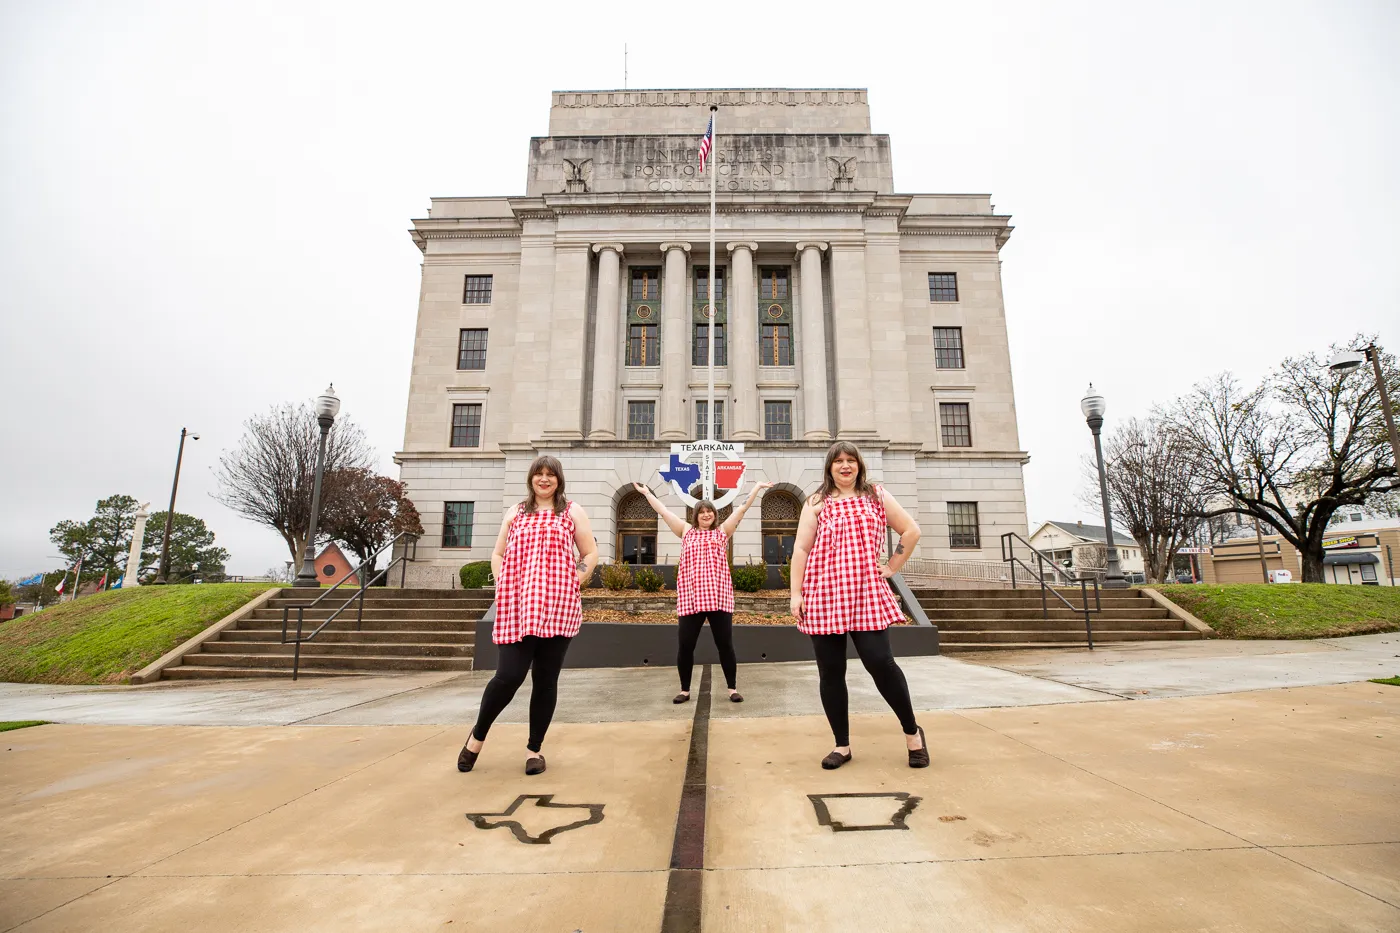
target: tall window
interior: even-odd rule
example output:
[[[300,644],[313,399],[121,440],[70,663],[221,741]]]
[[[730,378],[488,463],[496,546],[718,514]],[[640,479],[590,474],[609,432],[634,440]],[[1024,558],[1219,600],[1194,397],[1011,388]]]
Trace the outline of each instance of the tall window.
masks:
[[[765,427],[765,440],[792,440],[792,403],[788,401],[765,401],[764,405]]]
[[[463,303],[470,304],[491,304],[492,297],[493,275],[465,275]]]
[[[936,369],[965,369],[963,354],[962,328],[958,327],[933,328]]]
[[[942,441],[943,447],[972,447],[969,403],[941,403],[939,407]]]
[[[648,268],[646,269],[633,269],[631,283],[631,298],[638,301],[655,300],[660,297],[659,292],[657,270]]]
[[[627,366],[659,366],[658,326],[654,324],[630,324],[629,329],[627,360]]]
[[[628,440],[654,440],[655,416],[655,401],[628,401]]]
[[[787,267],[765,267],[760,270],[760,284],[759,295],[760,301],[769,300],[780,300],[789,298],[789,286],[788,275],[789,271]]]
[[[761,330],[760,365],[771,366],[792,366],[791,331],[791,324],[763,324]]]
[[[469,403],[467,404],[454,404],[450,447],[479,447],[481,435],[482,403]]]
[[[709,301],[708,290],[708,267],[695,267],[695,300],[702,303]],[[716,278],[714,299],[717,304],[725,299],[724,291],[725,281],[724,268],[720,267]]]
[[[954,302],[958,301],[956,273],[928,273],[930,300],[936,302]]]
[[[474,512],[474,502],[445,502],[444,509],[442,547],[471,547]]]
[[[700,440],[709,439],[709,416],[707,400],[697,400],[695,404],[696,414],[696,438]],[[716,439],[722,440],[725,436],[724,427],[724,402],[716,400]]]
[[[706,368],[709,364],[708,330],[709,324],[694,324],[693,329],[693,354],[692,365]],[[727,365],[727,355],[725,325],[721,323],[716,325],[714,353],[716,366],[722,366]]]
[[[764,564],[781,565],[790,560],[795,542],[795,537],[802,506],[800,501],[793,495],[782,490],[774,489],[764,493],[761,504],[761,527]]]
[[[949,502],[947,506],[950,543],[951,548],[973,549],[980,548],[980,533],[978,515],[978,506],[976,502]]]
[[[618,562],[628,564],[656,564],[658,516],[643,496],[635,492],[628,492],[618,504],[616,515],[617,539],[616,553]]]
[[[487,339],[488,329],[464,329],[460,331],[459,345],[458,370],[484,370],[486,361]]]

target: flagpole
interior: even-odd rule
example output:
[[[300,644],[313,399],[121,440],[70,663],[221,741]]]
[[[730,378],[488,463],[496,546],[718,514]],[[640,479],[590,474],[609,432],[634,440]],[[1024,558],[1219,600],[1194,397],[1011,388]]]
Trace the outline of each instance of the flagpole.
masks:
[[[710,106],[712,127],[710,174],[710,212],[708,298],[710,317],[708,331],[708,405],[707,414],[709,422],[708,440],[718,441],[717,431],[718,419],[716,408],[714,379],[715,357],[715,335],[718,322],[717,308],[715,302],[715,284],[717,276],[716,259],[716,201],[718,157],[718,134],[713,122],[717,114],[717,105]],[[712,468],[708,473],[706,496],[713,501],[714,496],[714,472]]]

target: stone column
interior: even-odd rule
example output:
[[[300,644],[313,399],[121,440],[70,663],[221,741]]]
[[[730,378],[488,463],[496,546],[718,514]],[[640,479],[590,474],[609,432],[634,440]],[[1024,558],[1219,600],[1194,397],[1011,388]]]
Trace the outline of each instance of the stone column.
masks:
[[[550,329],[548,386],[549,396],[543,437],[555,439],[582,439],[582,398],[589,263],[589,244],[556,244],[553,307]]]
[[[834,316],[835,377],[837,386],[839,438],[860,440],[877,437],[873,371],[875,363],[871,352],[865,242],[831,243],[831,274],[834,308],[838,311]],[[881,365],[889,365],[889,361],[881,361]]]
[[[133,531],[133,537],[121,585],[122,589],[139,587],[140,558],[144,537],[144,533],[149,516],[147,509],[150,503],[143,503],[139,507],[135,517],[135,523]]]
[[[734,242],[725,245],[730,255],[731,280],[728,284],[727,307],[731,410],[728,415],[730,437],[737,441],[759,440],[761,436],[758,427],[757,391],[757,362],[758,322],[753,258],[757,242]]]
[[[687,440],[691,437],[683,401],[688,385],[689,331],[690,309],[687,274],[689,242],[665,242],[660,247],[665,258],[660,336],[662,352],[662,390],[659,421],[660,439],[676,441]]]
[[[599,254],[598,285],[594,342],[590,439],[617,439],[616,422],[618,379],[618,357],[620,350],[620,261],[624,246],[618,243],[595,244],[592,249]]]
[[[824,293],[822,281],[821,254],[828,246],[823,242],[798,242],[797,257],[800,263],[801,299],[797,312],[800,316],[800,332],[803,362],[802,371],[802,382],[804,417],[804,440],[830,440],[832,436],[828,411],[826,355],[826,338],[824,316]]]

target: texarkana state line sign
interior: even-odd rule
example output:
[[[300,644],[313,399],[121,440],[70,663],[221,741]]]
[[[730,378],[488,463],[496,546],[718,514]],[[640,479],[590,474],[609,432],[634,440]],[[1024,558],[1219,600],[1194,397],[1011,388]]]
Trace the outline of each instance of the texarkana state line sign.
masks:
[[[672,444],[669,465],[658,472],[661,479],[669,483],[678,498],[689,507],[693,507],[701,500],[690,495],[690,490],[698,483],[703,486],[702,497],[710,499],[717,508],[723,508],[736,498],[741,488],[745,465],[740,456],[743,452],[744,444],[715,441],[696,441],[698,442]]]

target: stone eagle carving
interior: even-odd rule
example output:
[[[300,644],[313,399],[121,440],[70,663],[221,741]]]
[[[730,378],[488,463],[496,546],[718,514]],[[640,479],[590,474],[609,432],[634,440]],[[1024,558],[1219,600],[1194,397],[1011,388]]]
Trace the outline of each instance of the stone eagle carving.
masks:
[[[585,193],[589,191],[589,181],[591,177],[591,166],[593,161],[591,158],[575,159],[563,158],[566,168],[566,191],[571,193],[580,192]]]
[[[855,167],[858,157],[853,156],[845,158],[828,156],[829,170],[834,182],[851,182],[855,179],[856,171]]]

